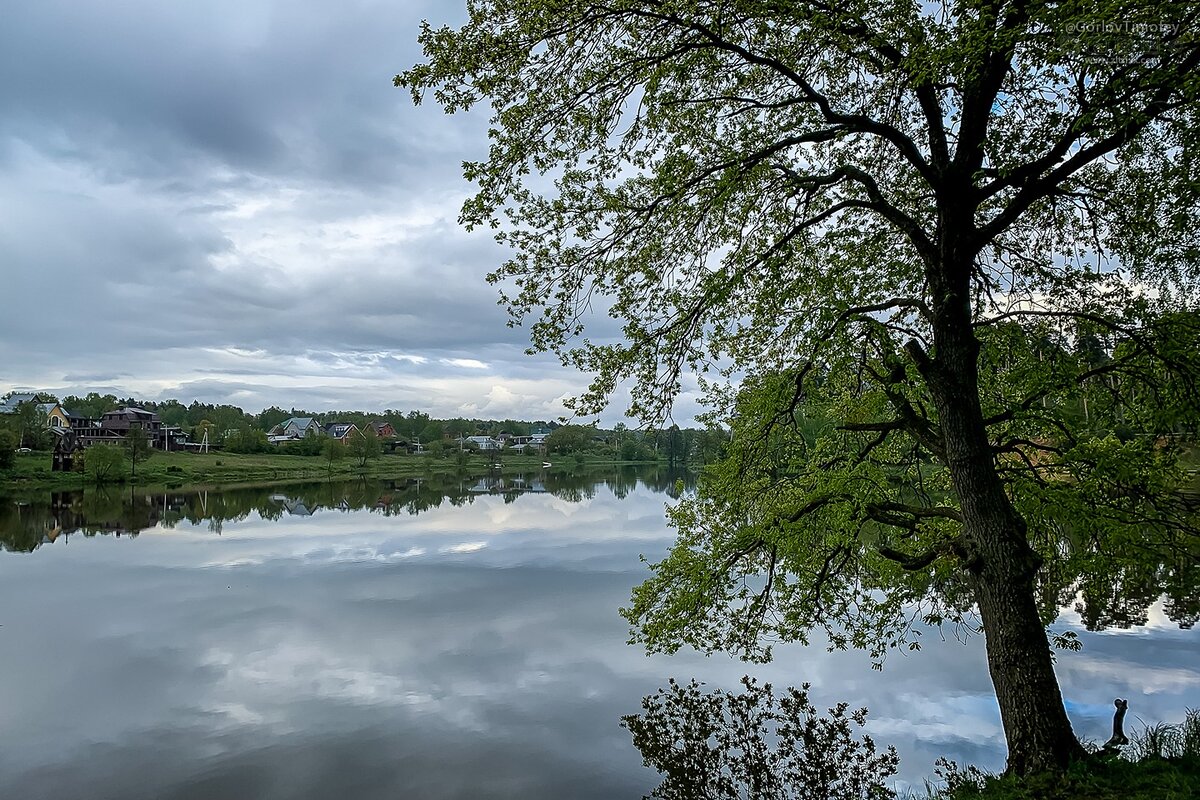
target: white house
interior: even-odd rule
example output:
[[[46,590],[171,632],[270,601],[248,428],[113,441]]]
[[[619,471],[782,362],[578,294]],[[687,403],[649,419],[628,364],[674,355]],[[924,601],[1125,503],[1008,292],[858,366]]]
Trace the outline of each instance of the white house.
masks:
[[[271,429],[268,433],[268,440],[273,443],[292,441],[302,439],[311,432],[316,435],[323,435],[323,430],[313,417],[294,417],[283,421]]]

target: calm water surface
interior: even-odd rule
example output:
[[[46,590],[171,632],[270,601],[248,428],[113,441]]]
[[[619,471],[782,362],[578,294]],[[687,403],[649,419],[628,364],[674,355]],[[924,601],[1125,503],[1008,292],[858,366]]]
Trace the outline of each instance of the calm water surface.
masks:
[[[0,499],[0,753],[0,798],[63,798],[635,798],[658,784],[617,723],[671,676],[732,688],[746,671],[778,685],[811,681],[815,700],[828,706],[842,699],[871,708],[870,731],[901,751],[901,784],[930,775],[938,755],[995,768],[1002,762],[1003,742],[978,637],[964,643],[927,634],[923,653],[890,658],[881,676],[859,653],[827,653],[820,647],[778,649],[776,663],[763,667],[693,654],[649,658],[625,643],[627,629],[616,611],[646,574],[638,556],[659,557],[672,539],[662,517],[674,476],[623,472],[589,479],[531,475],[522,479],[320,485],[188,496],[85,495],[20,505]],[[1106,739],[1113,696],[1129,697],[1131,713],[1148,720],[1178,720],[1185,705],[1200,705],[1198,638],[1156,616],[1145,630],[1082,635],[1084,651],[1059,655],[1059,673],[1078,732]]]

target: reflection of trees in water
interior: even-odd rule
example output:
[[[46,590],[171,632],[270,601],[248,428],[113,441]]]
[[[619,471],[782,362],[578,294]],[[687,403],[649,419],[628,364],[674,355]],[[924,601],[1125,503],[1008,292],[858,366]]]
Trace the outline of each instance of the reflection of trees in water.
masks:
[[[479,476],[446,475],[388,480],[358,480],[182,493],[135,494],[105,487],[81,491],[47,494],[27,503],[0,503],[0,548],[15,552],[30,552],[63,536],[80,533],[89,537],[97,534],[132,535],[151,527],[174,528],[182,521],[220,535],[226,522],[241,521],[255,515],[265,520],[278,520],[290,516],[307,516],[320,512],[365,510],[387,516],[417,515],[446,505],[461,507],[484,495],[499,496],[508,504],[525,494],[550,494],[573,503],[593,497],[598,486],[605,485],[618,497],[624,498],[640,483],[655,491],[673,492],[682,473],[654,467],[625,466],[571,473],[550,471]]]
[[[818,798],[825,800],[879,800],[895,796],[885,783],[897,770],[899,760],[894,747],[879,753],[870,736],[855,736],[866,720],[866,709],[852,710],[842,702],[822,716],[808,699],[808,685],[776,695],[767,686],[743,677],[744,693],[734,694],[719,690],[705,692],[695,680],[685,686],[671,681],[669,688],[643,699],[643,713],[622,718],[647,766],[655,768],[665,777],[651,798],[704,798],[714,800]]]
[[[177,517],[178,499],[163,495],[131,495],[112,488],[102,487],[93,491],[53,493],[33,501],[0,505],[0,548],[15,552],[31,552],[41,546],[75,534],[90,536],[105,534],[136,536],[139,531],[169,522]]]
[[[1112,537],[1099,548],[1084,526],[1065,523],[1056,527],[1057,548],[1061,556],[1060,575],[1054,575],[1060,588],[1056,600],[1061,605],[1074,604],[1087,630],[1101,630],[1108,627],[1128,628],[1149,622],[1149,609],[1161,598],[1165,615],[1182,628],[1192,628],[1200,619],[1200,538],[1193,532],[1176,531],[1153,543],[1136,535],[1126,538]],[[1182,502],[1191,514],[1200,517],[1200,498],[1188,497]]]

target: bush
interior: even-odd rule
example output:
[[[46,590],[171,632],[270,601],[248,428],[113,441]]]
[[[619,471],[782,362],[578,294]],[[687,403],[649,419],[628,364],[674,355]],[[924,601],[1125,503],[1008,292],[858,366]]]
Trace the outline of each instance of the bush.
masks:
[[[123,479],[126,466],[126,457],[122,448],[106,444],[95,444],[83,451],[79,456],[84,462],[84,470],[96,484],[120,480]]]
[[[11,469],[15,463],[15,452],[19,444],[19,439],[17,435],[7,430],[0,430],[0,469]]]

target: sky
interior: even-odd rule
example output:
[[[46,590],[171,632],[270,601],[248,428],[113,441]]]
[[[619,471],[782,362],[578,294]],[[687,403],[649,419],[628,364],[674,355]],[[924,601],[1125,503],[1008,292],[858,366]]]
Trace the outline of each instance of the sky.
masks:
[[[30,388],[64,395],[100,391],[147,400],[229,402],[253,412],[272,405],[310,409],[420,410],[438,417],[553,419],[566,415],[561,399],[581,391],[587,380],[548,355],[526,356],[527,330],[507,328],[507,316],[484,277],[506,257],[487,232],[466,233],[455,220],[472,187],[460,177],[461,162],[486,156],[487,108],[446,117],[434,102],[417,107],[391,78],[422,58],[416,39],[421,19],[455,26],[466,15],[462,3],[425,1],[211,0],[190,3],[41,1],[7,5],[0,40],[0,293],[0,393]],[[614,335],[614,322],[598,313],[592,338]],[[682,425],[697,409],[688,394],[674,416]],[[619,399],[601,423],[619,422],[624,408]]]

